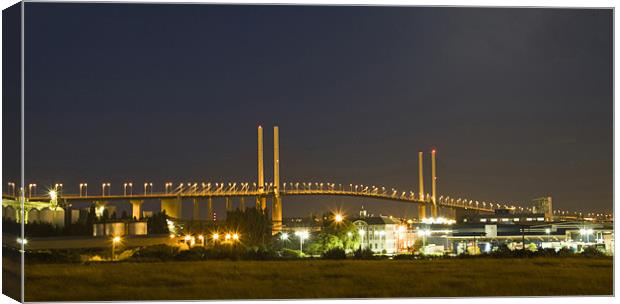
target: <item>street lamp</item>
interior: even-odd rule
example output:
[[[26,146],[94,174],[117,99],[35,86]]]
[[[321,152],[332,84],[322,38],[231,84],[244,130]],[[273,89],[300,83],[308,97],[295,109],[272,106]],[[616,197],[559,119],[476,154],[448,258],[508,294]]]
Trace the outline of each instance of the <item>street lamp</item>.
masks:
[[[87,196],[87,188],[88,184],[86,183],[80,183],[80,195],[81,197],[83,193],[84,196]],[[84,192],[82,192],[82,189],[84,189]]]
[[[545,231],[545,232],[547,236],[547,242],[549,242],[550,238],[550,234],[551,230],[550,228],[546,228]]]
[[[126,197],[127,193],[127,189],[129,186],[129,194],[132,195],[132,184],[130,181],[129,183],[125,183],[123,184],[124,190],[124,194]]]
[[[102,183],[102,196],[105,196],[105,190],[107,186],[108,189],[108,196],[110,193],[110,188],[111,184],[109,183]]]
[[[29,193],[29,197],[32,197],[33,193],[36,195],[36,186],[38,185],[34,184],[30,184],[28,185]],[[34,188],[34,192],[33,190]]]
[[[308,238],[309,234],[308,235],[308,231],[302,230],[304,231],[296,231],[295,234],[298,237],[300,241],[300,251],[303,252],[303,246],[304,240]]]
[[[334,216],[334,221],[337,223],[341,223],[344,219],[344,218],[342,214],[336,213]]]
[[[120,243],[121,239],[120,236],[116,236],[112,238],[112,259],[113,261],[116,260],[115,254],[116,246],[117,243]]]

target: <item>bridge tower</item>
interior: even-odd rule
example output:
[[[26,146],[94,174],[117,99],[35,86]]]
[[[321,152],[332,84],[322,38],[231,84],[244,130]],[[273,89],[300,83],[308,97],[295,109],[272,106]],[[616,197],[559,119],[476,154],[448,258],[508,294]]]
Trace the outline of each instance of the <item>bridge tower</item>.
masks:
[[[272,209],[272,233],[275,234],[279,233],[282,229],[282,200],[279,191],[280,180],[279,163],[279,130],[278,126],[274,126],[273,129],[274,140],[273,138],[274,150],[273,154],[274,160],[274,176],[273,174],[274,182],[273,189],[274,193]]]
[[[432,164],[431,162],[432,180],[432,192],[431,197],[432,201],[431,210],[431,214],[432,218],[437,218],[438,216],[438,208],[436,200],[436,185],[437,181],[436,172],[436,151],[437,150],[433,149],[431,155]]]
[[[266,199],[263,194],[264,194],[264,184],[265,186],[264,178],[263,155],[263,131],[262,126],[259,125],[258,128],[258,191],[260,195],[257,199],[257,207],[264,211],[266,208]]]
[[[419,164],[419,201],[423,201],[425,196],[424,192],[423,165],[423,152],[419,152],[418,154]],[[426,218],[426,208],[425,203],[419,203],[418,206],[418,214],[419,220]]]

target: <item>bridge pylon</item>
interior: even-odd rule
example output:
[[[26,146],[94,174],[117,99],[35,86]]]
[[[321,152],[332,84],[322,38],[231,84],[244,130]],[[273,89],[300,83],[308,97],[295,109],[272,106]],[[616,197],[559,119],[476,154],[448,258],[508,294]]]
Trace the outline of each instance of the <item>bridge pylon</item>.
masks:
[[[265,211],[266,209],[266,198],[264,195],[264,188],[265,184],[264,177],[263,149],[263,131],[262,126],[259,125],[258,128],[258,169],[258,183],[257,185],[259,194],[260,194],[257,198],[257,208],[260,208],[260,210]]]
[[[423,152],[420,151],[418,154],[418,158],[419,180],[419,201],[424,201],[425,194],[424,193],[424,185],[423,164]],[[426,208],[425,204],[421,202],[421,203],[418,204],[418,217],[420,221],[425,218],[426,218]]]
[[[282,199],[279,192],[280,181],[279,162],[279,130],[278,126],[274,126],[273,129],[274,140],[273,138],[274,150],[273,154],[274,160],[274,174],[273,176],[274,180],[273,191],[274,193],[272,209],[272,234],[276,234],[282,231]]]

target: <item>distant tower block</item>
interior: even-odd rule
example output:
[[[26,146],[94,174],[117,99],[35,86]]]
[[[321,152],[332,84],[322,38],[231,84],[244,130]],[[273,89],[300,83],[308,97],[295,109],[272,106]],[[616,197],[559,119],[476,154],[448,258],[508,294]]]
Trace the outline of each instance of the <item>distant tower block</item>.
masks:
[[[418,200],[423,201],[424,199],[424,190],[423,169],[423,152],[419,152],[418,156],[419,160],[419,193]],[[425,203],[419,203],[418,206],[418,216],[420,220],[426,218],[426,208]]]
[[[170,217],[174,219],[180,219],[181,213],[181,202],[180,198],[176,198],[172,199],[162,199],[161,202],[161,212],[165,211],[166,214]]]
[[[132,218],[140,219],[142,217],[141,214],[141,205],[142,205],[144,201],[142,200],[130,200],[130,204],[132,205]]]
[[[282,201],[281,197],[279,193],[280,177],[279,166],[279,128],[275,125],[273,129],[274,139],[274,150],[273,154],[274,160],[274,194],[272,210],[272,233],[276,234],[282,231]]]
[[[259,125],[258,128],[258,186],[258,191],[260,195],[257,199],[257,207],[264,211],[266,208],[266,197],[263,196],[265,183],[264,180],[263,152],[263,131],[262,126]]]
[[[433,148],[431,156],[432,164],[431,170],[432,168],[432,191],[431,200],[432,198],[431,212],[432,218],[437,218],[438,216],[438,208],[436,200],[436,179],[437,181],[436,172],[436,149],[435,151]]]

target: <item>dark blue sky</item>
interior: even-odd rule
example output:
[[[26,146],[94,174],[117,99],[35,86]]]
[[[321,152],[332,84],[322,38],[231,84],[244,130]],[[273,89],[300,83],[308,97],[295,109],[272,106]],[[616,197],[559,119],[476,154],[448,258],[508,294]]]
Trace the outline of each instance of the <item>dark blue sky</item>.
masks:
[[[525,202],[542,195],[553,195],[555,208],[605,212],[612,209],[613,142],[612,10],[356,7],[75,4],[26,3],[26,180],[43,185],[62,181],[69,192],[77,192],[78,182],[86,181],[98,192],[101,181],[110,181],[117,193],[124,181],[159,183],[160,189],[164,181],[254,181],[256,177],[256,126],[261,123],[266,129],[266,173],[271,180],[271,125],[278,124],[281,130],[281,174],[284,181],[324,181],[378,185],[417,190],[417,151],[438,148],[439,194],[496,202]],[[285,217],[342,205],[352,213],[362,202],[377,213],[410,214],[416,208],[402,204],[336,199],[284,199]]]

